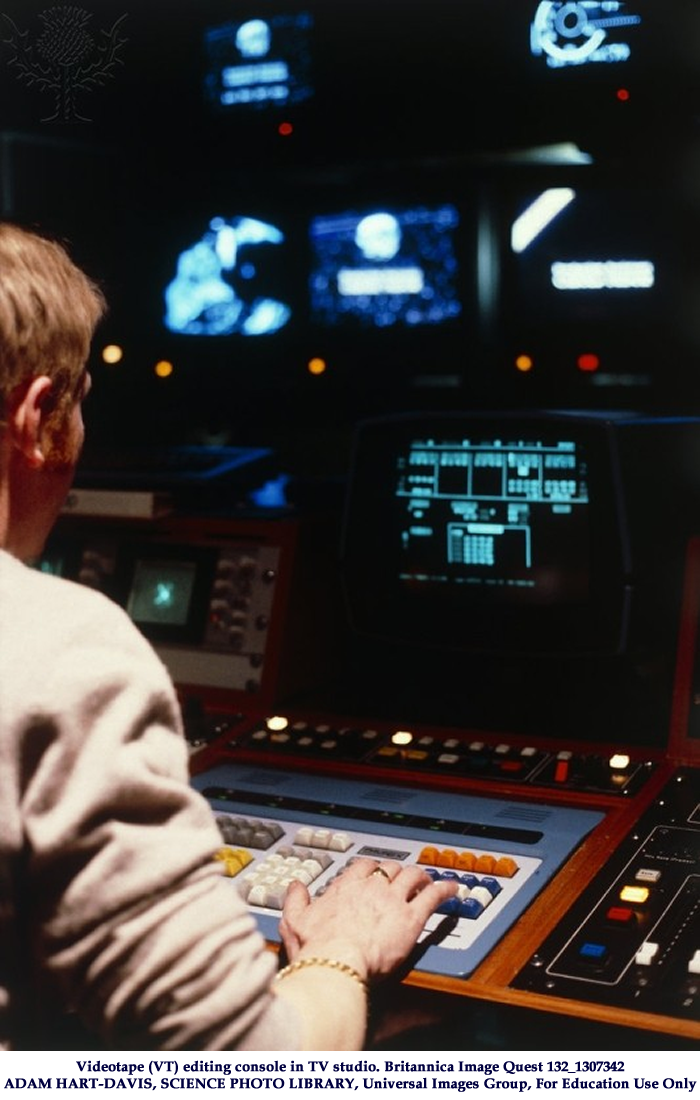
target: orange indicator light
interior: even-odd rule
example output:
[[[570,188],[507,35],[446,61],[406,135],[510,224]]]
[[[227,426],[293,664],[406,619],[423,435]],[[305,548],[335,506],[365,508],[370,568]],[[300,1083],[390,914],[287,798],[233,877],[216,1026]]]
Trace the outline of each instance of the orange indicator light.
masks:
[[[119,345],[109,344],[104,347],[102,351],[102,358],[105,363],[112,365],[120,362],[123,357],[123,350]]]

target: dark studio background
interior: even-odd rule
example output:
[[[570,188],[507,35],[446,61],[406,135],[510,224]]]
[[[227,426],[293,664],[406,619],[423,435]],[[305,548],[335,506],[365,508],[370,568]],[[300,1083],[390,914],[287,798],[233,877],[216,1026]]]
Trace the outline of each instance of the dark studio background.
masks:
[[[700,179],[700,18],[689,0],[633,5],[643,22],[629,30],[630,61],[552,69],[528,50],[535,0],[344,0],[250,4],[227,0],[172,5],[152,0],[131,7],[113,0],[84,8],[94,44],[123,16],[117,61],[100,85],[76,91],[77,119],[45,121],[55,108],[53,95],[18,74],[14,41],[19,30],[35,48],[43,32],[46,0],[3,6],[0,76],[4,214],[58,233],[106,290],[112,309],[97,344],[113,341],[125,348],[122,363],[109,368],[96,355],[89,413],[91,440],[123,448],[153,442],[270,445],[293,476],[313,481],[344,475],[350,428],[359,417],[404,409],[561,407],[692,413],[699,409]],[[317,213],[413,203],[456,206],[461,315],[448,324],[388,331],[321,325],[310,317],[308,223]],[[195,242],[214,214],[248,214],[285,227],[285,244],[264,257],[264,277],[294,309],[288,325],[268,337],[177,338],[162,328],[162,288],[172,277],[178,252]],[[584,313],[555,308],[538,282],[538,270],[515,263],[507,239],[520,196],[563,183],[587,193],[581,215],[570,222],[574,249],[593,235],[599,248],[631,250],[655,261],[657,280],[640,306],[614,294]],[[205,28],[255,15],[283,12],[311,12],[311,98],[292,107],[214,111],[203,93]],[[166,357],[175,367],[169,379],[156,379],[153,364]],[[580,370],[576,359],[583,352],[599,356],[597,371]],[[312,377],[306,366],[313,355],[326,359],[326,373]],[[513,362],[521,351],[533,356],[533,370],[519,373]],[[277,132],[284,120],[294,125],[288,137]]]

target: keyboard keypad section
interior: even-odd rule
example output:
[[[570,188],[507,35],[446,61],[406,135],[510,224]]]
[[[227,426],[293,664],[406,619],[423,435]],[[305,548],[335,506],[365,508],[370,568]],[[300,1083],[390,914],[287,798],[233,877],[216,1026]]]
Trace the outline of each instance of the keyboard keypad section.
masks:
[[[216,822],[223,839],[227,844],[243,845],[257,849],[266,850],[283,835],[284,831],[278,823],[246,818],[227,814],[216,814]]]
[[[457,885],[457,895],[447,900],[437,911],[439,915],[468,920],[478,920],[503,890],[503,879],[513,879],[519,870],[518,863],[512,857],[450,849],[439,850],[433,846],[425,846],[419,854],[418,861],[434,881],[454,881]]]
[[[234,878],[253,860],[253,856],[247,850],[240,848],[235,849],[229,846],[224,846],[217,851],[214,858],[222,863],[222,871],[227,877]]]
[[[287,890],[293,881],[301,881],[313,896],[320,896],[332,881],[357,858],[392,859],[403,865],[418,864],[432,879],[452,879],[459,886],[456,897],[447,901],[430,919],[421,937],[451,950],[466,949],[487,925],[501,913],[524,882],[537,872],[541,860],[525,855],[514,856],[493,849],[444,847],[418,840],[330,827],[321,821],[290,821],[258,818],[216,811],[216,819],[225,844],[216,855],[224,874],[235,880],[235,886],[253,912],[279,917]]]
[[[239,884],[239,892],[249,905],[276,910],[282,909],[287,889],[293,881],[300,881],[308,887],[334,862],[328,852],[283,845],[265,859],[252,871],[244,875]]]

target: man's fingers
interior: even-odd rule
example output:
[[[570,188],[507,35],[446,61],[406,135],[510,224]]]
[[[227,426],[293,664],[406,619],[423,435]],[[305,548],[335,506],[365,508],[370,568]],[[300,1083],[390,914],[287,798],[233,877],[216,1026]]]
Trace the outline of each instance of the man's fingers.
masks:
[[[279,926],[279,931],[286,951],[289,957],[293,957],[293,955],[300,946],[300,939],[296,930],[304,912],[310,903],[310,897],[306,886],[298,881],[294,881],[289,886],[285,895],[283,911]]]

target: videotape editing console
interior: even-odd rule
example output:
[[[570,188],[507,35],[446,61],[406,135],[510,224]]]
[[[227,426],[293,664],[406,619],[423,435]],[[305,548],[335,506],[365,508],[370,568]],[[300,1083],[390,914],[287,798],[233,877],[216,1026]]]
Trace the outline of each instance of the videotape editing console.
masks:
[[[475,724],[401,718],[328,706],[327,677],[336,656],[324,630],[337,609],[320,577],[318,528],[308,540],[295,521],[167,516],[144,523],[65,516],[39,567],[99,588],[125,607],[168,665],[181,697],[190,745],[192,783],[211,803],[221,834],[220,869],[245,899],[266,938],[274,945],[286,887],[297,878],[316,896],[355,858],[393,859],[457,881],[458,895],[430,920],[411,960],[406,987],[426,1001],[444,1003],[444,1019],[459,1017],[466,998],[700,1041],[700,679],[697,632],[700,615],[700,538],[689,543],[670,720],[651,743],[570,737],[565,726],[555,738],[512,727],[485,729]]]

